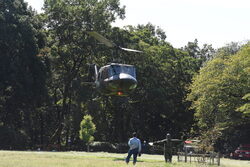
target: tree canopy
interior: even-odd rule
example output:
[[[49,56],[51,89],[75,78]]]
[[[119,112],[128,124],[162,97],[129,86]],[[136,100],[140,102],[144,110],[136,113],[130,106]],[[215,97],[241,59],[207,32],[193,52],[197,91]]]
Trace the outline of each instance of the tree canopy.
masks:
[[[248,109],[249,101],[248,97],[250,89],[250,84],[249,86],[250,79],[249,75],[250,59],[250,45],[248,44],[242,48],[235,54],[230,54],[224,49],[217,53],[216,57],[207,63],[193,79],[193,82],[191,86],[191,92],[187,98],[192,101],[192,106],[195,110],[195,115],[198,121],[199,126],[204,130],[208,130],[216,128],[221,132],[225,134],[228,130],[232,131],[243,127],[249,129],[250,121]],[[248,139],[242,137],[243,142],[247,142]],[[247,129],[244,133],[246,136],[249,132]]]

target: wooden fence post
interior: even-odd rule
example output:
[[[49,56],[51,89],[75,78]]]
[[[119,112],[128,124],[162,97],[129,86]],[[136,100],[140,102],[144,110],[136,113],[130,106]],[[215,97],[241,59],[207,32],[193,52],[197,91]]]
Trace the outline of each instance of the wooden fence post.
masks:
[[[185,162],[187,162],[187,147],[185,147]]]
[[[218,155],[217,165],[220,166],[220,152],[218,152],[218,154],[217,157]]]

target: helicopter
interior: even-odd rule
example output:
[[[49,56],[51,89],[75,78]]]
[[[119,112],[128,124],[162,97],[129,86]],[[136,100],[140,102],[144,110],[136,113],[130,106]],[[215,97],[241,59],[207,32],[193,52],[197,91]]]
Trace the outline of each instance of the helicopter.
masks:
[[[91,67],[94,69],[94,79],[95,79],[94,83],[96,87],[102,94],[110,96],[110,95],[119,96],[128,96],[130,92],[132,92],[137,86],[136,73],[136,69],[133,65],[117,63],[109,63],[98,70],[97,66],[95,64]],[[87,34],[93,37],[98,41],[102,43],[108,47],[113,48],[117,50],[121,50],[125,51],[130,52],[142,53],[142,51],[126,48],[119,46],[109,40],[100,34],[95,31],[86,31]]]

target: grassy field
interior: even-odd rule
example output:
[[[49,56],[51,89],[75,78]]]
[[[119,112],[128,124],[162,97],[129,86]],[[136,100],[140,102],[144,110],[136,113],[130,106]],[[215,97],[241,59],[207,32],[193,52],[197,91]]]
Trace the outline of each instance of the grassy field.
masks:
[[[41,152],[25,151],[0,151],[0,167],[128,167],[133,166],[131,162],[128,166],[124,161],[126,154],[115,154],[100,152],[96,153],[78,152],[45,152],[39,151]],[[193,163],[183,163],[177,162],[176,157],[174,157],[172,165],[165,163],[162,155],[151,155],[143,154],[138,160],[136,167],[201,167],[205,167],[209,165]],[[221,159],[221,167],[250,167],[250,161],[231,160],[227,159]]]

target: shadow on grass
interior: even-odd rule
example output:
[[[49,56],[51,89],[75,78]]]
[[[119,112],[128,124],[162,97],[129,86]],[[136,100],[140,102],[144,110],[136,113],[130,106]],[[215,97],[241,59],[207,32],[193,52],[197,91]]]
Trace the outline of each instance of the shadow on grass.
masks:
[[[125,158],[113,158],[113,161],[124,161],[125,163]],[[137,158],[137,162],[145,162],[142,160],[138,160]]]

